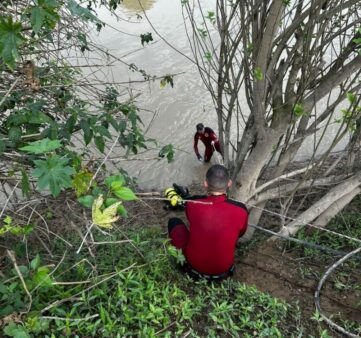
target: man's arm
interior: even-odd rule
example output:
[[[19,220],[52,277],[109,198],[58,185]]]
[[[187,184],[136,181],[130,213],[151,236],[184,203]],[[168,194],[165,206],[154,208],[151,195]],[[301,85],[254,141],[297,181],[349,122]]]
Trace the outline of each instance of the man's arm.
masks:
[[[198,160],[202,160],[202,156],[199,154],[198,147],[198,139],[197,132],[194,137],[194,144],[193,149],[194,147],[194,151],[198,159]]]
[[[240,230],[238,238],[241,238],[245,233],[248,227],[248,212],[245,218],[244,223]]]

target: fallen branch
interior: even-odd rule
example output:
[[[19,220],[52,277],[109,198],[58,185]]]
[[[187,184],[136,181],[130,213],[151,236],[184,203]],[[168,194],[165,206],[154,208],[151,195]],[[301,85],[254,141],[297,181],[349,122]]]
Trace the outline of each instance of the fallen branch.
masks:
[[[22,274],[17,264],[16,259],[13,252],[7,249],[7,254],[12,262],[14,266],[15,270],[21,281],[24,289],[29,299],[28,307],[26,312],[21,312],[21,314],[25,314],[29,312],[31,308],[32,304],[32,297],[27,287]]]

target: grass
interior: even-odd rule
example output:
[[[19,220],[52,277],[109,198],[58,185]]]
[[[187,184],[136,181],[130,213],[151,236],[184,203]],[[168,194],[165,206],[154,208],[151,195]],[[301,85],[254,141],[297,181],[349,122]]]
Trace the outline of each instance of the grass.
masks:
[[[63,262],[52,275],[54,267],[49,265],[51,259],[43,253],[36,257],[36,248],[28,248],[29,254],[35,257],[30,265],[22,267],[27,286],[32,296],[32,304],[30,312],[22,317],[23,323],[9,321],[3,326],[5,335],[19,338],[28,337],[177,337],[185,336],[192,337],[286,337],[297,336],[302,331],[298,308],[278,299],[231,279],[218,283],[196,282],[178,272],[173,258],[169,253],[166,237],[158,227],[114,231],[112,238],[97,235],[95,240],[124,240],[124,235],[133,241],[134,246],[129,243],[98,245],[95,259],[89,259],[85,247],[80,255],[76,255],[75,251],[67,253]],[[21,284],[10,266],[0,284],[0,308],[11,302],[13,312],[18,313],[26,308],[28,299]],[[51,249],[60,256],[65,252],[61,242],[57,241]],[[51,303],[66,299],[44,313],[40,312]],[[85,281],[86,284],[63,285],[55,283]],[[22,256],[24,248],[19,244],[17,250],[17,257]],[[12,300],[8,298],[15,294]]]

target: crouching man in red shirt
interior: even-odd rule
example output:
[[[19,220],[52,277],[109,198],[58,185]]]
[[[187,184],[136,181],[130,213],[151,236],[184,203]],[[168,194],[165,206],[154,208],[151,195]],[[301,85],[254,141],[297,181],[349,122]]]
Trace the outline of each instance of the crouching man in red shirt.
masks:
[[[178,249],[182,249],[187,261],[186,271],[196,278],[205,278],[209,280],[219,280],[232,275],[234,268],[234,253],[237,241],[246,231],[248,223],[248,212],[246,207],[242,203],[228,199],[226,192],[227,188],[231,186],[231,181],[227,170],[224,166],[217,164],[208,169],[204,185],[207,191],[207,196],[194,196],[186,199],[191,201],[186,203],[185,210],[189,224],[188,228],[180,218],[171,218],[168,223],[168,232],[171,239],[171,243]]]

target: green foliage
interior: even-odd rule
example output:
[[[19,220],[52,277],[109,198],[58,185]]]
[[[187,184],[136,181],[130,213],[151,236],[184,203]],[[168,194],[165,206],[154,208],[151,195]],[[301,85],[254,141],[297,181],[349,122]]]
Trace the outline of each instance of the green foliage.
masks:
[[[263,77],[263,73],[261,69],[261,68],[258,67],[254,69],[254,77],[259,81],[263,80],[264,76]]]
[[[290,6],[291,2],[291,0],[282,0],[283,5],[287,7]]]
[[[1,93],[0,122],[0,155],[4,152],[22,152],[23,166],[15,165],[13,169],[22,178],[21,185],[24,196],[30,197],[32,187],[29,183],[30,170],[29,165],[33,167],[34,176],[38,190],[49,189],[54,196],[58,195],[62,189],[71,187],[71,181],[78,197],[85,194],[86,175],[72,177],[79,168],[83,149],[73,149],[74,134],[82,135],[85,145],[94,144],[100,152],[104,153],[106,141],[114,139],[115,135],[119,135],[119,145],[126,149],[126,154],[138,152],[140,148],[146,148],[146,140],[140,127],[142,122],[138,115],[139,109],[131,102],[125,103],[121,102],[119,93],[115,87],[107,87],[103,97],[99,97],[99,101],[80,98],[74,85],[82,75],[80,68],[74,68],[63,59],[50,60],[47,50],[53,49],[61,31],[69,41],[61,45],[68,51],[74,47],[83,52],[90,49],[87,30],[82,28],[75,31],[65,24],[69,19],[79,23],[79,27],[88,27],[82,23],[96,25],[97,30],[104,25],[96,16],[94,8],[104,4],[97,1],[90,1],[86,7],[74,0],[59,1],[55,0],[34,0],[27,6],[17,6],[17,17],[21,17],[21,22],[16,20],[9,4],[4,5],[5,12],[0,15],[0,71],[10,67],[10,71],[2,73],[3,90],[14,84],[14,79],[21,73],[23,78],[5,98]],[[134,70],[140,72],[146,80],[151,78],[144,70],[138,69],[134,65]],[[165,82],[173,86],[172,76],[166,76]],[[151,34],[145,34],[143,43],[151,41]],[[13,76],[9,75],[16,66],[18,72]],[[36,52],[37,57],[27,59],[26,55],[31,55]],[[115,9],[119,2],[114,0],[112,5]],[[24,63],[19,64],[20,54]],[[121,208],[122,214],[126,212]],[[55,30],[56,25],[60,30]]]
[[[109,337],[125,336],[138,337],[155,337],[157,332],[162,330],[161,337],[179,337],[187,334],[191,337],[216,337],[220,336],[247,337],[291,337],[301,329],[295,325],[300,321],[296,314],[297,308],[288,305],[282,301],[260,292],[256,288],[248,286],[231,279],[212,284],[204,281],[195,282],[178,271],[174,265],[172,249],[163,250],[169,245],[164,241],[161,228],[135,228],[127,230],[125,238],[132,240],[137,250],[127,245],[100,246],[92,263],[104,274],[115,271],[116,275],[112,278],[102,282],[104,276],[86,278],[93,270],[84,260],[74,267],[73,256],[69,257],[50,278],[49,271],[42,276],[38,275],[37,279],[52,282],[52,284],[42,282],[38,287],[34,283],[34,276],[42,269],[41,259],[37,255],[31,262],[29,268],[23,266],[24,278],[31,291],[37,287],[36,292],[32,292],[33,298],[32,310],[17,328],[30,335],[42,337],[48,336]],[[22,304],[18,309],[22,309],[26,304],[26,294],[18,281],[13,281],[0,284],[0,295],[13,295],[18,293]],[[46,320],[38,317],[38,311],[55,301],[80,293],[82,297],[75,297],[68,302],[60,303],[49,310],[47,315],[74,319],[72,320]],[[82,284],[61,287],[53,283],[54,279],[74,282],[87,279],[91,284]],[[113,234],[111,238],[98,234],[95,240],[122,240],[124,236]],[[122,270],[134,263],[139,266],[122,272]],[[97,287],[82,291],[97,283]],[[89,319],[73,321],[78,318]],[[0,300],[0,306],[5,301]],[[64,250],[59,246],[57,250]],[[13,293],[9,292],[11,286]]]
[[[71,176],[76,172],[73,168],[68,165],[69,159],[65,158],[62,158],[56,155],[45,156],[45,160],[34,160],[35,168],[32,173],[34,177],[38,178],[37,185],[38,189],[42,191],[48,188],[54,197],[58,196],[62,188],[70,188],[72,185]]]
[[[303,229],[297,233],[297,237],[320,245],[324,245],[332,249],[341,251],[348,252],[358,247],[358,243],[347,238],[336,236],[331,233],[313,228],[309,229]],[[340,233],[353,238],[361,238],[361,218],[359,214],[348,213],[350,214],[337,216],[331,220],[327,227],[327,229]],[[304,256],[315,260],[325,260],[330,254],[322,253],[318,250],[311,248],[303,247],[297,244],[293,244],[297,249],[301,251]]]
[[[42,302],[44,296],[51,293],[55,294],[59,287],[53,285],[53,279],[50,274],[49,266],[41,265],[41,259],[39,255],[36,255],[34,259],[30,262],[29,266],[22,265],[18,266],[20,272],[28,289],[33,295],[35,303]],[[25,310],[29,299],[20,280],[17,272],[15,269],[11,269],[8,273],[8,278],[0,277],[0,317],[7,316],[15,312],[20,312]],[[11,323],[3,329],[5,333],[10,336],[17,337],[20,332],[29,333],[27,329],[23,326],[17,325],[16,327],[15,323]]]
[[[163,88],[168,84],[173,88],[174,87],[173,76],[169,75],[164,76],[163,78],[160,82],[160,87]]]
[[[36,0],[35,3],[36,5],[31,7],[29,10],[30,12],[30,22],[33,30],[35,34],[39,34],[40,30],[44,28],[51,30],[54,29],[56,24],[60,18],[58,12],[60,5],[57,0]]]
[[[62,146],[60,141],[58,140],[51,140],[48,138],[44,138],[44,139],[37,141],[32,142],[27,145],[20,148],[19,149],[23,151],[35,154],[41,154],[54,151]]]
[[[209,11],[208,10],[207,15],[205,18],[209,20],[213,26],[216,22],[216,16],[214,11]]]
[[[21,186],[23,197],[29,197],[30,193],[30,188],[29,179],[27,174],[25,170],[26,169],[21,169]]]
[[[98,24],[103,25],[103,24],[93,13],[92,14],[91,7],[85,8],[81,6],[74,0],[68,0],[66,4],[66,6],[73,16],[76,17]]]
[[[25,327],[21,325],[18,325],[12,322],[4,328],[4,333],[8,336],[16,338],[29,338],[31,337],[28,333]]]
[[[102,204],[101,211],[117,203],[117,213],[123,217],[127,217],[127,213],[126,209],[123,204],[119,204],[119,202],[124,201],[132,201],[137,199],[137,198],[133,191],[129,188],[125,186],[126,182],[126,178],[121,174],[106,177],[104,182],[107,189],[107,191],[103,191],[95,186],[92,187],[92,194],[83,196],[77,199],[84,206],[88,208],[92,207],[94,202],[100,195],[104,195],[104,203]]]
[[[168,249],[168,253],[171,257],[175,258],[176,263],[183,266],[184,265],[186,264],[186,259],[184,255],[183,254],[182,250],[178,249],[171,245],[170,245],[166,248]]]
[[[168,161],[168,163],[172,161],[174,157],[174,149],[172,144],[168,144],[161,148],[160,153],[159,151],[159,156],[162,157],[166,156]]]
[[[299,118],[303,116],[310,114],[306,112],[305,112],[302,104],[298,103],[297,102],[294,106],[294,111],[293,109],[294,115],[298,118]]]
[[[350,104],[352,104],[356,102],[356,95],[354,93],[348,92],[346,94],[348,100]]]
[[[72,181],[72,186],[75,190],[77,198],[83,195],[87,192],[90,187],[90,183],[93,176],[93,174],[86,169],[85,169],[78,171],[74,176],[73,180]],[[93,183],[93,186],[95,186],[95,183]]]
[[[8,17],[0,16],[0,57],[10,69],[14,69],[16,62],[19,57],[19,49],[25,40],[21,33],[22,27],[20,22],[13,22],[12,17]]]
[[[207,60],[209,63],[211,61],[212,57],[212,53],[210,52],[206,52],[204,56]]]
[[[148,32],[149,33],[142,34],[140,35],[141,41],[142,46],[144,46],[144,43],[148,44],[152,41],[153,41],[152,33]]]
[[[0,236],[5,234],[9,232],[14,235],[21,236],[26,236],[30,234],[33,230],[34,226],[31,224],[26,224],[25,226],[21,226],[13,225],[13,220],[10,216],[6,216],[3,221],[3,225],[0,229]]]
[[[84,206],[88,208],[92,208],[91,207],[95,199],[95,196],[91,195],[85,195],[87,196],[83,196],[78,198],[78,202],[79,202]]]
[[[199,27],[198,29],[197,27],[197,30],[200,35],[203,39],[207,37],[208,35],[208,33],[206,29],[204,28]]]

